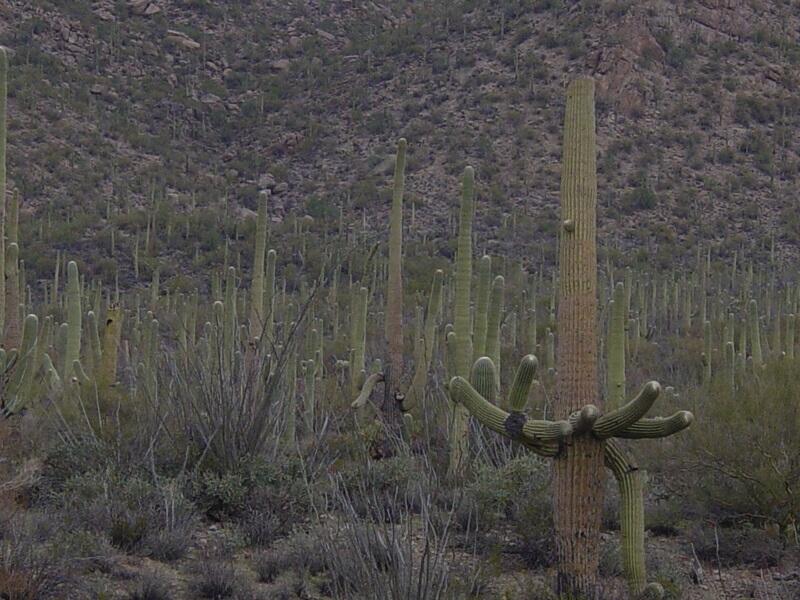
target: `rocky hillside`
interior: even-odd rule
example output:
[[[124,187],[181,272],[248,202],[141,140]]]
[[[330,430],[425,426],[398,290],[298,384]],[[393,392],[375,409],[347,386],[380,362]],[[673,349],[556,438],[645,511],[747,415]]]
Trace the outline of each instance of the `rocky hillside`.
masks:
[[[0,42],[11,50],[9,93],[9,182],[23,201],[24,259],[35,276],[48,277],[59,248],[83,258],[89,273],[110,282],[118,266],[123,278],[132,272],[133,247],[154,226],[148,265],[178,264],[190,269],[221,263],[226,240],[249,235],[241,217],[253,210],[260,190],[271,190],[271,216],[277,230],[294,215],[312,214],[317,224],[338,221],[341,206],[345,221],[383,230],[395,139],[409,138],[408,197],[415,209],[414,232],[446,237],[459,193],[458,176],[467,163],[475,166],[479,182],[478,241],[483,248],[517,254],[534,263],[553,261],[564,87],[569,79],[584,73],[597,78],[601,241],[615,261],[669,264],[693,257],[698,244],[710,244],[714,253],[729,256],[736,250],[763,261],[773,241],[778,258],[795,258],[800,242],[800,214],[795,193],[800,162],[798,81],[800,10],[791,2],[751,0],[638,1],[488,0],[350,2],[342,0],[291,2],[267,0],[0,0]]]

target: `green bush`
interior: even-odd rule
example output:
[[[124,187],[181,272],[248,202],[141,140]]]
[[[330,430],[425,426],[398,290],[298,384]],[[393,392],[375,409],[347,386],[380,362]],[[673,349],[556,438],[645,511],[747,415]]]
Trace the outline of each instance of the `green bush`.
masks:
[[[703,416],[691,430],[692,451],[698,468],[692,489],[710,517],[720,521],[753,520],[758,523],[771,522],[786,530],[800,519],[800,499],[794,491],[800,488],[800,404],[796,401],[800,394],[800,382],[797,378],[798,361],[783,358],[774,360],[755,373],[743,375],[741,388],[732,393],[723,376],[714,382],[702,407]]]

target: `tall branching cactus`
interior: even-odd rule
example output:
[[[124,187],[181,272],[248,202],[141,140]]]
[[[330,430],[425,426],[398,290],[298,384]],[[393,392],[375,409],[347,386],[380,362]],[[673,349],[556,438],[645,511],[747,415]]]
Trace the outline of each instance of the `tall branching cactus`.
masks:
[[[603,462],[611,469],[620,486],[623,563],[633,597],[661,597],[662,591],[658,584],[647,585],[644,566],[643,491],[645,475],[627,455],[616,438],[628,439],[665,437],[683,429],[692,422],[692,414],[684,411],[667,418],[644,418],[661,391],[658,383],[650,381],[633,401],[602,415],[598,385],[595,211],[596,196],[594,108],[594,84],[590,78],[575,81],[568,87],[561,194],[563,232],[560,243],[560,266],[558,314],[558,345],[555,413],[557,421],[531,420],[523,413],[538,361],[530,354],[520,362],[508,399],[509,413],[493,404],[460,375],[450,380],[450,394],[486,427],[521,443],[538,454],[554,458],[553,485],[558,562],[557,592],[564,598],[599,598],[597,577],[600,517],[604,479]],[[485,381],[488,359],[480,358],[473,370],[484,373],[475,381]]]

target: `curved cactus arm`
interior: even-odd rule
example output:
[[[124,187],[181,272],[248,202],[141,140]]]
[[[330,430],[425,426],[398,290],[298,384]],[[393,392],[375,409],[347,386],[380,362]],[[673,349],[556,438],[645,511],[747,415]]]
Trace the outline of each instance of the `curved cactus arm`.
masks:
[[[73,373],[76,381],[81,385],[87,386],[92,384],[92,380],[86,373],[80,361],[78,360],[73,360]]]
[[[460,377],[455,377],[450,380],[449,389],[452,398],[465,406],[470,413],[482,424],[490,429],[525,445],[537,452],[550,456],[557,454],[559,445],[551,443],[562,439],[571,433],[571,429],[567,421],[558,421],[554,422],[530,420],[522,413],[518,411],[506,412],[488,401],[476,391],[468,381]]]
[[[524,436],[538,445],[544,443],[555,442],[561,440],[574,433],[571,424],[567,421],[526,420],[522,428]],[[511,413],[514,414],[522,414],[520,413]]]
[[[632,439],[662,438],[670,436],[689,427],[694,422],[694,417],[692,413],[688,411],[680,411],[668,417],[645,418],[640,420],[621,431],[614,434],[614,437]]]
[[[367,377],[366,379],[360,393],[356,399],[352,402],[351,407],[354,408],[360,408],[365,406],[377,384],[384,381],[384,373],[374,373]]]
[[[42,357],[44,370],[46,375],[46,381],[49,387],[49,390],[54,393],[62,389],[62,380],[53,364],[51,359],[48,353],[44,353]]]
[[[471,376],[471,384],[481,396],[493,405],[497,404],[496,372],[494,364],[490,357],[486,356],[482,356],[476,360],[472,367]]]
[[[648,412],[660,393],[660,385],[653,380],[644,385],[636,397],[625,405],[598,418],[592,430],[595,436],[600,439],[606,439],[614,436],[623,431],[641,419]]]
[[[538,361],[534,355],[528,353],[521,361],[509,392],[509,400],[508,405],[512,411],[522,411],[525,407],[530,389],[535,377],[538,365]]]
[[[572,413],[569,417],[569,423],[572,429],[573,434],[581,434],[592,430],[592,428],[600,416],[600,410],[595,406],[590,404],[585,406],[579,411]]]
[[[644,543],[644,487],[647,479],[645,471],[641,470],[616,442],[609,440],[604,445],[604,462],[612,472],[619,485],[620,495],[620,511],[621,549],[623,568],[632,598],[661,598],[663,590],[659,584],[647,584]],[[660,588],[661,593],[657,595],[649,595],[656,593]]]

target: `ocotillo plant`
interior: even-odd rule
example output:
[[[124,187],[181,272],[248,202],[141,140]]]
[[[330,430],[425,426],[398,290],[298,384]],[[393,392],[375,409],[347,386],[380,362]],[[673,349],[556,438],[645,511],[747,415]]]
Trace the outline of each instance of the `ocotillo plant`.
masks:
[[[557,371],[555,413],[558,421],[530,421],[523,412],[536,367],[536,358],[526,355],[519,367],[509,396],[510,413],[498,408],[476,391],[464,377],[456,376],[450,382],[450,395],[487,427],[520,442],[541,455],[553,457],[554,516],[558,562],[557,592],[564,598],[598,598],[597,576],[600,523],[604,486],[603,461],[613,470],[622,491],[621,516],[624,563],[632,595],[661,596],[659,584],[646,585],[643,557],[642,474],[613,438],[666,437],[690,425],[692,413],[680,412],[666,419],[644,417],[660,393],[659,383],[648,382],[637,397],[625,405],[604,415],[598,385],[597,319],[596,198],[594,84],[590,78],[571,82],[567,92],[561,191],[562,236],[560,240]]]

